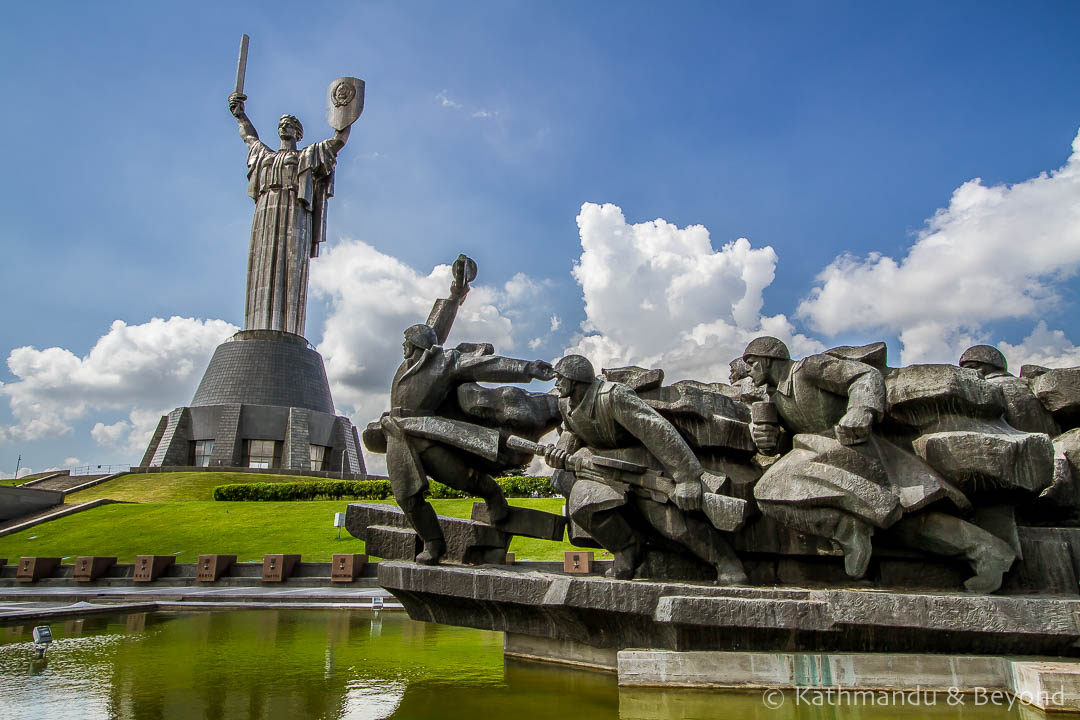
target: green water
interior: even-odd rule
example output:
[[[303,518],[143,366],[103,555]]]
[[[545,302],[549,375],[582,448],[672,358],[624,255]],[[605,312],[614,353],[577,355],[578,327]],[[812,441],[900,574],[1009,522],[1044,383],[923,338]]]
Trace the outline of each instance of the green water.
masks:
[[[888,718],[961,718],[975,720],[1021,717],[1042,718],[1041,712],[976,703],[970,696],[962,705],[949,705],[943,693],[929,706],[925,696],[917,707],[910,702],[870,703],[868,697],[856,702],[813,704],[813,698],[797,699],[789,690],[780,709],[769,709],[760,692],[619,691],[614,675],[503,659],[501,634],[412,622],[403,613],[356,611],[236,610],[199,613],[160,613],[107,616],[49,623],[55,638],[44,663],[33,661],[31,625],[0,627],[0,718],[263,719],[468,718],[524,720],[528,718],[668,718],[884,720]]]

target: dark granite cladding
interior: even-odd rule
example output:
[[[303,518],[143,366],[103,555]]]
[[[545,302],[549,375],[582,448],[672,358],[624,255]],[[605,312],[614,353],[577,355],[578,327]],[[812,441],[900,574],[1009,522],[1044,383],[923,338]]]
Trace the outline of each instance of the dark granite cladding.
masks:
[[[303,337],[278,331],[258,330],[239,332],[217,347],[191,403],[193,407],[234,404],[257,405],[308,409],[334,415],[335,411],[322,359]]]
[[[715,586],[703,583],[614,580],[596,576],[575,576],[515,567],[425,566],[409,562],[384,561],[379,568],[378,583],[396,596],[415,620],[580,642],[597,648],[643,648],[681,650],[726,650],[776,652],[915,652],[922,653],[1078,655],[1080,600],[1043,597],[825,589],[820,590]]]

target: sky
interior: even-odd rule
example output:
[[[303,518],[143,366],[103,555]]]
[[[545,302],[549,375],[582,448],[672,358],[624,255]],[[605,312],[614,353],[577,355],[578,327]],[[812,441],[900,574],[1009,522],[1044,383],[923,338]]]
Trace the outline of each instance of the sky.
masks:
[[[312,263],[307,338],[323,354],[338,411],[362,427],[385,409],[403,327],[421,321],[449,284],[449,264],[462,251],[477,260],[480,274],[448,342],[491,341],[502,355],[550,360],[581,351],[599,368],[631,364],[664,368],[669,380],[726,381],[728,363],[757,334],[780,336],[798,357],[839,345],[886,340],[891,365],[950,361],[975,342],[999,346],[1016,372],[1022,364],[1080,365],[1080,42],[1080,4],[1073,2],[518,2],[19,3],[6,8],[0,31],[0,126],[8,143],[9,171],[0,180],[0,242],[6,261],[0,289],[0,476],[55,468],[137,463],[160,414],[189,403],[214,347],[242,326],[252,200],[246,195],[246,149],[227,110],[241,33],[251,35],[246,84],[248,115],[271,145],[279,115],[293,113],[305,124],[305,144],[331,135],[325,120],[326,87],[346,74],[366,80],[366,106],[340,156],[323,254]]]

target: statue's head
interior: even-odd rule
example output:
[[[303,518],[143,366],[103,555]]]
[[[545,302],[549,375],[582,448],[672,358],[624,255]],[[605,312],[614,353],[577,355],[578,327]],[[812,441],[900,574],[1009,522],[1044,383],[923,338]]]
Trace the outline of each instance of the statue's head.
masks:
[[[958,363],[961,367],[975,370],[984,377],[993,372],[1007,372],[1007,362],[1004,356],[997,348],[987,345],[976,345],[966,350],[962,355]]]
[[[293,115],[286,114],[281,117],[278,127],[279,137],[283,140],[292,140],[298,142],[303,138],[303,127],[299,120]]]
[[[591,384],[595,379],[595,370],[590,361],[582,355],[572,354],[564,357],[555,363],[553,370],[556,376],[555,388],[560,397],[568,397],[572,394],[574,386],[578,383]]]
[[[407,359],[413,352],[414,348],[418,348],[422,351],[427,350],[436,345],[438,340],[435,331],[429,326],[425,324],[418,324],[408,327],[404,332],[403,353]]]
[[[742,358],[749,368],[749,375],[756,386],[775,386],[780,382],[779,369],[790,363],[790,354],[786,345],[777,338],[769,336],[761,336],[751,341],[744,351]]]

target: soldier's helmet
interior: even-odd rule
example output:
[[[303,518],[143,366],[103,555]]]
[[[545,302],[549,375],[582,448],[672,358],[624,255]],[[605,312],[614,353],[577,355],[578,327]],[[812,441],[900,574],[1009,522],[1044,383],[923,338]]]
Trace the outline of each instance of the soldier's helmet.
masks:
[[[437,337],[435,332],[430,326],[423,324],[418,324],[408,327],[404,332],[405,340],[414,346],[426,350],[437,344]]]
[[[962,355],[958,364],[961,366],[968,362],[975,362],[984,363],[1002,371],[1007,371],[1007,362],[1005,357],[997,348],[987,345],[977,345],[967,349]]]
[[[581,355],[572,354],[564,357],[555,363],[553,369],[556,375],[564,377],[577,382],[590,383],[595,379],[595,372],[593,366],[589,360]]]
[[[785,360],[790,360],[790,354],[786,345],[780,340],[774,337],[768,336],[762,336],[752,340],[747,346],[742,356],[744,360],[750,356],[755,356]]]

